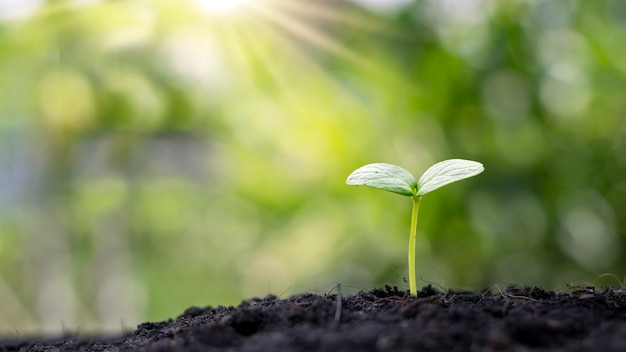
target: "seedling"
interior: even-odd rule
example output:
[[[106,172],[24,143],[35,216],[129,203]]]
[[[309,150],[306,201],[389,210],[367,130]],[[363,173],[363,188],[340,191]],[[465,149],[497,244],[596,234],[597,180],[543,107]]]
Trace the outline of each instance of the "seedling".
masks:
[[[448,184],[480,174],[484,169],[482,164],[474,161],[459,159],[449,159],[435,164],[425,171],[417,182],[410,172],[398,166],[385,163],[375,163],[366,165],[357,169],[350,174],[346,181],[346,185],[362,185],[392,192],[402,195],[412,197],[413,203],[408,254],[410,294],[417,295],[415,267],[415,240],[419,207],[422,196]]]

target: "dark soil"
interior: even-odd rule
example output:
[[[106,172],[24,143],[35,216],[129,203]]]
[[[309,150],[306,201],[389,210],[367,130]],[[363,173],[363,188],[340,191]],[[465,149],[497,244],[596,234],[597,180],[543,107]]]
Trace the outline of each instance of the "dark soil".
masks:
[[[388,287],[342,297],[336,293],[326,295],[304,294],[278,300],[275,296],[247,300],[237,307],[224,307],[190,308],[177,318],[162,322],[140,324],[134,332],[123,337],[104,339],[91,339],[79,336],[69,336],[54,340],[21,339],[17,340],[5,339],[0,342],[0,351],[306,351],[594,351],[626,351],[626,289],[610,289],[582,288],[566,293],[548,292],[538,288],[510,288],[500,293],[439,292],[428,286],[421,290],[417,297],[411,297],[407,292]]]

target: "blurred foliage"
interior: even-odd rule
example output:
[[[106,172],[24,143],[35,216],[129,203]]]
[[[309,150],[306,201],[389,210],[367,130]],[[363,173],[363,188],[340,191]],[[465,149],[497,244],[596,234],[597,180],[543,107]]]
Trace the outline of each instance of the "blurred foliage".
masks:
[[[391,283],[405,289],[410,200],[388,194],[345,187],[345,177],[355,168],[370,162],[390,162],[419,174],[430,164],[450,157],[483,161],[487,172],[468,182],[437,191],[423,201],[418,232],[417,273],[425,280],[449,288],[479,289],[516,283],[562,289],[570,283],[617,284],[600,273],[624,274],[626,225],[626,103],[621,94],[626,82],[626,5],[621,1],[480,0],[328,1],[251,0],[231,9],[208,9],[216,1],[0,1],[0,327],[3,333],[73,329],[119,332],[143,321],[172,318],[191,305],[226,305],[271,292],[283,296],[302,291],[326,292],[337,281],[355,290]]]

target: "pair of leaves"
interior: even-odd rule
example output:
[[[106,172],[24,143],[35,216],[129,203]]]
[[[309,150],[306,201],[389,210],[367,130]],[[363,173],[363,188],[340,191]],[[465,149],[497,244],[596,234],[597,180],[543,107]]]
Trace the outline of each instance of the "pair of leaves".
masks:
[[[481,163],[473,161],[461,159],[450,159],[435,164],[425,171],[417,182],[415,178],[410,172],[398,166],[385,163],[379,163],[369,164],[359,168],[350,174],[345,182],[349,185],[363,185],[396,193],[407,196],[422,196],[445,185],[477,175],[484,171],[484,167]]]

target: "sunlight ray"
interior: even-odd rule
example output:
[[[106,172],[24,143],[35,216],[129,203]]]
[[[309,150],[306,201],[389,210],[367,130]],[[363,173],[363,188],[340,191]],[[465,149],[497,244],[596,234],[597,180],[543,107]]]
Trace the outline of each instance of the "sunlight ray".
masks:
[[[232,74],[238,75],[236,82],[242,82],[252,88],[253,84],[254,60],[251,60],[253,57],[245,37],[242,33],[244,27],[249,26],[239,22],[236,26],[231,23],[224,23],[219,34],[225,53],[229,58]]]
[[[325,26],[344,25],[340,22],[325,24],[315,20],[315,10],[310,19],[279,7],[265,6],[262,10],[257,3],[250,7],[245,21],[223,21],[219,35],[224,49],[230,57],[233,74],[239,77],[238,82],[245,82],[249,88],[259,89],[272,95],[292,112],[310,117],[310,104],[303,104],[304,96],[296,94],[298,89],[323,95],[330,99],[335,100],[337,94],[345,94],[344,101],[362,102],[363,97],[356,96],[343,79],[329,71],[324,63],[327,59],[319,60],[325,56],[336,57],[374,77],[380,77],[381,82],[395,82],[401,86],[409,84],[405,77],[383,65],[374,65],[381,58],[376,56],[366,57],[349,49],[339,41],[328,36],[323,30]],[[325,17],[330,21],[332,16]]]
[[[270,3],[274,6],[265,6],[260,9],[257,5],[250,8],[271,23],[282,30],[278,36],[287,40],[291,38],[293,46],[298,47],[302,44],[309,44],[311,48],[317,48],[322,52],[326,52],[342,59],[346,62],[386,81],[392,81],[402,84],[412,84],[406,81],[406,77],[378,63],[381,57],[367,57],[347,47],[347,45],[323,32],[323,27],[334,26],[353,26],[353,30],[374,32],[391,37],[400,37],[405,35],[397,32],[392,28],[384,28],[382,23],[365,17],[353,16],[351,11],[338,11],[333,7],[335,14],[327,7],[330,5],[313,5],[320,2],[307,2],[306,5],[300,2],[276,0]],[[346,15],[342,17],[337,14]]]
[[[323,6],[315,2],[297,2],[286,0],[281,1],[275,1],[276,12],[280,12],[286,15],[288,11],[298,15],[333,24],[340,24],[343,26],[351,26],[360,30],[380,33],[389,32],[389,26],[382,21],[378,21],[364,15],[359,15],[354,12],[347,13],[344,11],[338,11],[335,4],[323,3]]]
[[[298,21],[294,18],[290,17],[285,13],[281,13],[274,8],[255,6],[254,8],[255,12],[284,29],[286,33],[290,34],[309,43],[360,66],[375,66],[353,51],[348,49],[340,43],[325,35],[320,31],[305,25],[302,21]]]
[[[319,5],[273,1],[249,2],[245,12],[220,21],[214,33],[228,58],[231,74],[238,78],[230,81],[238,82],[246,89],[260,90],[270,95],[296,116],[311,116],[310,104],[303,104],[304,97],[296,92],[304,90],[310,94],[321,95],[328,99],[335,100],[338,94],[345,95],[343,101],[350,101],[361,104],[363,98],[350,89],[349,82],[329,71],[324,62],[335,58],[374,77],[380,77],[381,82],[395,82],[401,86],[405,86],[410,83],[396,71],[391,71],[384,65],[375,65],[382,57],[374,56],[365,56],[352,50],[339,40],[329,36],[327,31],[336,26],[345,26],[343,20],[332,13],[329,8],[323,8]],[[347,26],[355,26],[354,30],[361,30],[359,26],[367,21],[354,19]]]
[[[208,12],[222,12],[233,11],[238,9],[249,0],[197,0],[200,7],[204,10]]]

